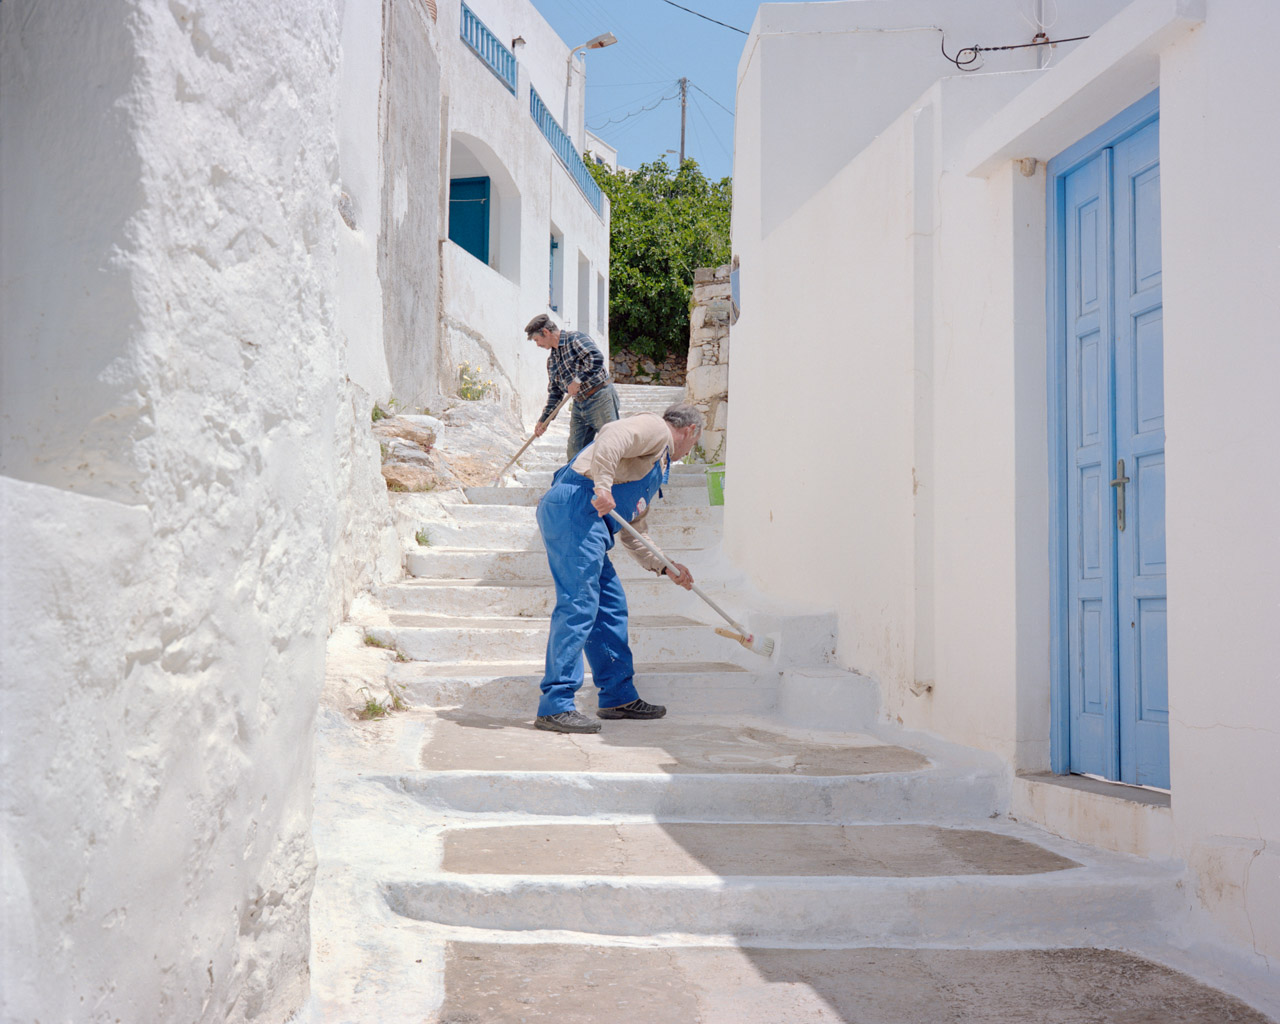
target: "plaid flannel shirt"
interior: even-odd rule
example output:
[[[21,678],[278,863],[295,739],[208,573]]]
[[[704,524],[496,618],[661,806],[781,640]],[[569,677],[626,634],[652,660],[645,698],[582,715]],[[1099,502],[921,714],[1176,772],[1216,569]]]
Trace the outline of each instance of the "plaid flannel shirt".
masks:
[[[592,339],[583,332],[561,330],[558,347],[551,349],[547,360],[548,378],[548,400],[538,420],[546,420],[567,391],[568,386],[575,381],[579,382],[582,390],[587,390],[607,380],[609,375],[603,355]]]

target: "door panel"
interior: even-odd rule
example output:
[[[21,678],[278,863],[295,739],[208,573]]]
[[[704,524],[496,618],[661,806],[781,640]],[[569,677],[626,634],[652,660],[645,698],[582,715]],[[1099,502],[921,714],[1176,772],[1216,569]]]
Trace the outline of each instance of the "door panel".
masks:
[[[1125,782],[1169,787],[1168,742],[1164,451],[1162,273],[1160,245],[1159,142],[1157,121],[1117,143],[1114,148],[1116,357],[1116,459],[1124,459],[1130,481],[1126,488],[1127,524],[1117,535],[1120,695],[1120,779]]]
[[[1067,488],[1068,526],[1067,548],[1069,619],[1068,642],[1071,770],[1109,776],[1118,770],[1114,568],[1110,491],[1113,407],[1112,402],[1110,203],[1106,185],[1110,178],[1110,153],[1106,150],[1068,176],[1065,182],[1065,272],[1067,364],[1068,368],[1066,405],[1069,471]]]

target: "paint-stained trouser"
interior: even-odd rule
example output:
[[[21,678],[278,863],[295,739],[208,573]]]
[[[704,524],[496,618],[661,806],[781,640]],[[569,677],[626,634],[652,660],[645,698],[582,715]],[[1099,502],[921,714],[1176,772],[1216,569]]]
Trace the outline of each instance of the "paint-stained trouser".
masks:
[[[625,593],[607,553],[613,546],[612,532],[590,503],[593,495],[591,481],[566,466],[559,469],[550,488],[537,507],[537,521],[542,532],[556,591],[556,604],[552,617],[538,716],[552,715],[574,709],[574,698],[584,679],[583,654],[590,663],[601,707],[615,707],[637,699],[632,655],[628,642],[628,617]]]

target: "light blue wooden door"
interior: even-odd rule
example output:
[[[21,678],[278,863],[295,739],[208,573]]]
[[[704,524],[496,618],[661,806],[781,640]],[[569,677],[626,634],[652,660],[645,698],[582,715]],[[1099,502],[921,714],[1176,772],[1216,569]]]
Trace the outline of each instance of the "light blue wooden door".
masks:
[[[1066,639],[1069,769],[1130,783],[1169,787],[1167,669],[1162,324],[1158,122],[1153,121],[1074,165],[1061,181],[1058,320],[1066,346],[1059,364],[1064,392],[1064,509],[1058,520],[1065,532]]]

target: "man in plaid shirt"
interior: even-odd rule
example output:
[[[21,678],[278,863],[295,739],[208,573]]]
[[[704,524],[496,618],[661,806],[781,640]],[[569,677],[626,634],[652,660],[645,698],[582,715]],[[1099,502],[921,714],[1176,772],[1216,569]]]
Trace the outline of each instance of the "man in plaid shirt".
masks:
[[[547,314],[539,314],[526,325],[526,335],[541,348],[548,350],[548,401],[534,429],[534,436],[540,436],[545,432],[550,415],[565,394],[574,397],[566,459],[571,462],[580,450],[592,441],[602,426],[619,418],[619,401],[602,354],[592,339],[583,332],[561,331]]]

